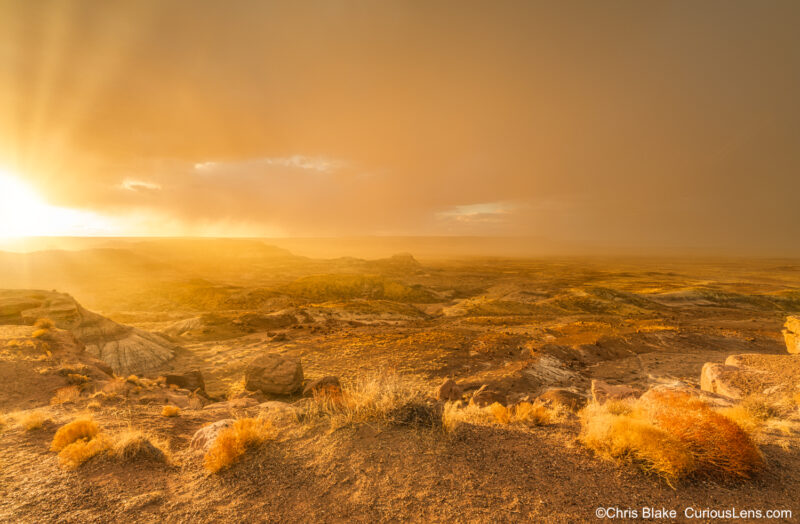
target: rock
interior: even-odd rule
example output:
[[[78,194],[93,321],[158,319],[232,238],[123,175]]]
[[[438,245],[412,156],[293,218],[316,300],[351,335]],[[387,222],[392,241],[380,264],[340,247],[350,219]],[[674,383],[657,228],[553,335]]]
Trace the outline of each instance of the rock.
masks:
[[[571,390],[564,388],[550,388],[538,396],[537,399],[552,406],[560,406],[573,411],[577,411],[583,407],[587,401],[585,396]]]
[[[303,397],[309,397],[324,390],[330,393],[341,393],[341,385],[337,376],[328,376],[309,382],[305,387],[303,391]]]
[[[199,371],[195,370],[182,374],[165,374],[165,383],[168,385],[175,385],[182,389],[186,389],[190,391],[199,391],[205,394],[205,385],[202,373]]]
[[[33,324],[38,318],[50,318],[58,328],[71,332],[75,339],[85,346],[86,353],[105,362],[119,375],[138,374],[159,366],[174,356],[175,346],[163,337],[137,328],[123,325],[85,309],[71,296],[63,293],[33,290],[7,290],[0,292],[0,323],[19,324]]]
[[[462,399],[463,391],[461,387],[452,379],[447,378],[436,390],[436,399],[440,401],[457,401]]]
[[[709,362],[704,364],[701,373],[701,390],[723,395],[730,398],[738,399],[744,396],[740,388],[736,387],[733,383],[736,375],[740,371],[740,367]]]
[[[629,398],[637,398],[643,393],[641,390],[625,385],[613,385],[600,380],[593,379],[591,383],[591,391],[593,400],[598,403],[603,403],[609,400],[621,400]]]
[[[207,450],[222,430],[232,426],[236,420],[232,419],[222,419],[198,429],[193,436],[190,445],[191,449]]]
[[[733,398],[700,389],[696,387],[681,381],[676,381],[671,383],[657,385],[641,396],[642,399],[646,400],[651,397],[651,392],[670,391],[685,393],[693,397],[701,400],[715,407],[732,407],[737,402]]]
[[[487,385],[482,385],[478,390],[474,392],[470,400],[470,404],[482,407],[493,404],[493,403],[497,402],[504,405],[506,401],[506,395],[497,391],[487,389]]]
[[[800,317],[796,316],[792,316],[787,318],[783,332],[785,342],[787,347],[787,351],[792,354],[800,354]]]
[[[272,353],[266,353],[254,359],[247,367],[245,373],[245,389],[252,391],[260,391],[266,394],[289,395],[300,389],[303,381],[303,372],[300,360]]]

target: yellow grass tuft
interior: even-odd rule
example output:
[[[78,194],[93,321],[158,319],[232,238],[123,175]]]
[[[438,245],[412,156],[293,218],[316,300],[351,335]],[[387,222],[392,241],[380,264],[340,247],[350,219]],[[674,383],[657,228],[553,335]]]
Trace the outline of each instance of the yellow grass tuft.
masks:
[[[634,462],[645,470],[660,475],[670,482],[680,479],[690,473],[694,467],[692,455],[679,440],[637,416],[613,414],[602,405],[590,404],[580,414],[583,427],[580,439],[583,444],[603,458]]]
[[[245,454],[247,450],[259,446],[276,435],[270,421],[258,418],[245,418],[236,420],[232,426],[221,431],[208,450],[204,458],[204,466],[207,471],[215,473],[229,467],[236,462]]]
[[[72,385],[57,389],[53,397],[51,398],[50,403],[51,405],[55,405],[78,401],[77,400],[80,398],[80,389],[76,386]]]
[[[579,413],[583,427],[579,440],[587,447],[603,457],[634,462],[645,470],[658,474],[670,482],[697,475],[748,478],[763,465],[763,458],[748,434],[734,421],[716,412],[703,402],[684,393],[651,391],[641,399],[600,405],[592,403]]]
[[[87,376],[82,374],[75,373],[67,374],[67,379],[70,384],[75,385],[80,385],[88,383],[91,379]]]
[[[180,415],[181,411],[179,407],[171,405],[165,405],[162,410],[161,415],[165,417],[176,417]]]
[[[472,404],[464,405],[460,402],[450,402],[445,405],[442,416],[442,422],[445,432],[452,432],[462,423],[466,423],[478,425],[506,425],[513,424],[517,425],[536,426],[552,424],[561,420],[564,415],[559,409],[550,408],[540,402],[524,402],[511,406],[505,406],[497,402],[482,408]]]
[[[163,462],[169,462],[169,448],[167,442],[138,430],[130,429],[114,435],[111,439],[111,455],[124,461],[145,460],[153,460]]]
[[[54,329],[55,325],[54,321],[49,318],[44,317],[37,319],[33,325],[34,328],[38,329],[49,330]]]
[[[26,431],[30,431],[41,428],[48,419],[48,418],[42,411],[34,411],[18,414],[15,418],[18,426],[22,428]]]
[[[399,375],[391,373],[364,378],[342,389],[325,389],[314,394],[313,402],[307,412],[307,416],[324,416],[329,418],[333,428],[368,422],[395,423],[405,425],[441,425],[441,415],[433,412],[420,393],[420,389]]]
[[[59,428],[54,436],[51,446],[51,451],[60,451],[70,444],[80,440],[91,440],[99,434],[100,428],[91,416],[81,416]]]
[[[65,446],[59,453],[58,457],[60,465],[68,469],[76,469],[91,458],[109,449],[109,442],[102,436],[96,438],[92,438],[88,440],[82,439],[77,440]]]

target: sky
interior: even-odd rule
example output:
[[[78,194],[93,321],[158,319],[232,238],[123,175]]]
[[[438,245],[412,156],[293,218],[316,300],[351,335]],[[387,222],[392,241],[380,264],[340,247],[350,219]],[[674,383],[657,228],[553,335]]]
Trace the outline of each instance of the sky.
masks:
[[[793,1],[500,1],[272,1],[140,0],[129,2],[0,0],[0,185],[36,198],[6,197],[4,221],[17,221],[17,233],[240,236],[456,235],[537,237],[577,246],[722,249],[743,254],[799,252],[792,233],[800,222],[800,3]]]

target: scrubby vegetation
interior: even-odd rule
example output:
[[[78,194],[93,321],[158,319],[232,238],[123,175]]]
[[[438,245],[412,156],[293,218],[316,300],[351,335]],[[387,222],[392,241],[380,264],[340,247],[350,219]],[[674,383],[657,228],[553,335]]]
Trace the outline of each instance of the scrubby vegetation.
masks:
[[[248,450],[256,447],[275,437],[275,432],[270,422],[260,418],[243,418],[235,421],[232,426],[222,430],[206,453],[204,459],[204,466],[207,471],[215,473],[229,467],[238,461]]]
[[[418,387],[398,375],[391,374],[378,375],[361,379],[340,390],[324,391],[314,395],[314,402],[306,414],[307,418],[325,417],[330,420],[332,427],[336,428],[366,422],[378,422],[392,424],[422,426],[441,426],[441,414],[420,391]]]
[[[748,434],[736,422],[715,411],[702,401],[683,393],[664,391],[649,393],[636,401],[597,403],[590,404],[580,414],[583,428],[580,439],[583,444],[603,457],[630,461],[672,482],[691,476],[706,476],[748,478],[763,466],[763,458]]]
[[[42,428],[48,418],[42,411],[30,411],[18,414],[15,418],[18,426],[26,431],[30,431]]]
[[[504,425],[538,426],[552,424],[563,420],[565,414],[561,409],[551,408],[539,402],[523,402],[509,407],[496,402],[490,405],[483,407],[471,403],[466,405],[459,401],[447,403],[444,407],[443,416],[443,426],[446,432],[450,433],[454,431],[463,423],[479,425]]]
[[[287,285],[285,290],[288,294],[298,296],[316,301],[331,301],[360,298],[367,299],[380,299],[410,303],[423,303],[432,302],[436,300],[433,294],[419,286],[408,286],[381,276],[369,275],[336,274],[303,277]]]
[[[50,400],[50,404],[53,405],[63,404],[76,401],[80,398],[80,391],[79,387],[72,385],[74,386],[68,386],[57,389],[54,395]]]
[[[170,453],[168,443],[163,440],[135,429],[130,428],[122,432],[114,435],[110,440],[110,452],[112,456],[121,460],[129,461],[138,460],[152,460],[162,462],[169,462]]]

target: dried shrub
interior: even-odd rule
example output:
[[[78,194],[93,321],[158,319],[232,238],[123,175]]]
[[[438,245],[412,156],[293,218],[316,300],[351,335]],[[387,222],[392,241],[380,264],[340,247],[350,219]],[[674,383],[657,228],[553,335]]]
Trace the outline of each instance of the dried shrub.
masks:
[[[111,453],[113,457],[126,461],[145,460],[151,460],[161,462],[169,462],[169,448],[167,442],[138,430],[129,429],[113,436],[111,440]]]
[[[689,476],[707,476],[748,478],[764,465],[761,454],[744,429],[731,419],[716,412],[702,401],[684,393],[668,391],[651,391],[639,399],[600,405],[593,402],[579,413],[582,424],[581,442],[602,457],[632,461],[647,471],[656,473],[671,483]]]
[[[53,451],[60,451],[70,444],[80,440],[91,440],[99,434],[100,428],[91,416],[81,416],[70,422],[58,429],[53,439],[50,450]]]
[[[77,401],[80,397],[80,389],[76,386],[67,386],[62,388],[57,389],[53,397],[51,398],[50,403],[52,405],[57,405]]]
[[[84,463],[95,456],[109,449],[109,443],[103,436],[86,440],[82,439],[74,441],[63,448],[59,453],[58,457],[60,465],[68,469],[76,469]]]
[[[685,444],[694,457],[698,474],[715,475],[750,478],[752,474],[763,466],[763,458],[759,450],[745,431],[732,420],[712,410],[707,404],[684,393],[663,391],[652,393],[647,400],[648,414],[656,425]]]
[[[54,329],[55,325],[54,321],[49,318],[43,317],[45,318],[40,318],[35,321],[33,325],[34,328],[37,329],[49,330]]]
[[[644,470],[655,473],[672,482],[684,477],[694,469],[693,457],[684,444],[670,434],[635,416],[627,415],[615,415],[606,410],[603,405],[591,404],[580,413],[583,427],[580,439],[583,444],[597,453],[601,457],[634,462]]]
[[[430,417],[420,412],[434,409],[418,388],[398,375],[392,373],[370,377],[366,377],[338,391],[327,392],[323,390],[315,394],[311,405],[306,412],[306,417],[311,418],[322,416],[329,418],[333,427],[340,427],[367,422],[380,422],[389,424],[414,425]],[[439,414],[437,424],[440,424],[441,418]]]
[[[258,418],[245,418],[236,420],[233,425],[221,431],[208,450],[204,458],[204,466],[207,471],[215,473],[229,467],[236,462],[250,449],[258,446],[275,437],[275,433],[271,423],[266,420]]]
[[[457,428],[459,424],[464,423],[479,425],[506,425],[513,424],[517,425],[536,426],[551,424],[560,421],[565,416],[562,409],[551,408],[540,402],[524,402],[511,406],[505,406],[497,402],[485,407],[480,407],[474,404],[467,404],[465,407],[461,401],[446,403],[442,416],[444,430],[450,433]]]
[[[91,379],[87,376],[82,374],[73,373],[67,374],[67,380],[70,384],[78,386],[88,383]]]
[[[17,425],[26,431],[30,431],[42,428],[48,418],[42,411],[33,411],[18,414],[15,418],[16,418]]]
[[[161,415],[165,417],[176,417],[180,415],[181,411],[179,407],[171,405],[165,405],[162,410]]]

